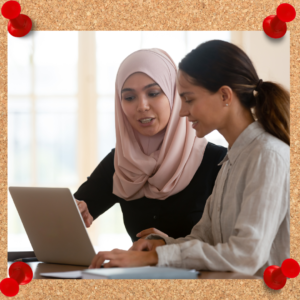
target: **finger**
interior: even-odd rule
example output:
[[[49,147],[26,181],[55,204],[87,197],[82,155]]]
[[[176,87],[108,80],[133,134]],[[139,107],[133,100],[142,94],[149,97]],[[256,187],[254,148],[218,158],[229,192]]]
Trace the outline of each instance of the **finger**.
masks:
[[[111,262],[103,264],[103,268],[111,268],[112,267],[110,263]]]
[[[102,265],[107,258],[106,257],[107,254],[104,254],[104,253],[100,255],[97,255],[97,258],[91,266],[91,268],[101,268]]]
[[[96,254],[92,261],[89,267],[90,268],[95,268],[97,264],[98,260],[104,259],[103,260],[103,261],[105,260],[104,257],[106,252],[98,252],[97,256]]]
[[[82,217],[84,222],[87,228],[88,226],[89,228],[89,223],[87,214],[86,213],[82,213]]]
[[[147,234],[146,234],[142,236],[141,235],[140,239],[144,239],[149,235]]]
[[[89,217],[87,219],[87,227],[90,227],[93,221],[93,218],[90,214]]]
[[[95,265],[95,268],[101,268],[101,267],[103,264],[105,260],[106,259],[102,257],[98,259]]]
[[[77,200],[76,200],[76,204],[79,205],[80,205],[85,201]]]
[[[89,213],[84,216],[83,217],[84,222],[87,228],[89,228],[91,225],[93,221],[93,218]]]
[[[88,219],[89,215],[89,213],[85,210],[86,211],[82,212],[82,216],[84,219]]]
[[[78,207],[81,213],[86,212],[84,211],[88,211],[88,209],[87,205],[84,201],[80,201],[78,204]]]
[[[98,254],[96,255],[95,255],[91,262],[89,266],[89,269],[93,268],[95,263],[96,262],[98,258]]]
[[[100,252],[96,255],[92,261],[92,262],[89,268],[100,268],[101,266],[105,260],[112,260],[119,256],[119,251],[121,251],[123,250],[115,249],[111,251],[104,251]]]
[[[137,251],[141,251],[145,249],[148,249],[148,241],[146,240],[141,239],[143,240],[139,240],[139,242],[135,242],[131,248],[128,250]]]
[[[110,262],[103,264],[103,267],[106,268],[121,267],[120,262],[119,260],[115,259],[113,260],[110,261]]]
[[[79,203],[78,206],[79,210],[81,214],[86,210],[86,208],[83,203]]]
[[[116,248],[112,250],[111,253],[116,254],[120,254],[128,251],[124,250],[123,250]]]
[[[164,236],[168,236],[168,235],[161,231],[155,228],[153,228],[153,233]]]
[[[144,230],[138,233],[136,236],[139,237],[146,235],[147,235],[154,232],[155,229],[154,228],[151,228]]]

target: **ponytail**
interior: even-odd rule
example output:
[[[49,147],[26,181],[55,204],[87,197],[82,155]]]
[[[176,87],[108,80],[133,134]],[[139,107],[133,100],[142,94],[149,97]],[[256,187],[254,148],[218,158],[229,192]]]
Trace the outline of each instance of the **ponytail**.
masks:
[[[185,56],[179,64],[179,69],[188,75],[192,84],[200,86],[215,94],[222,86],[227,85],[234,91],[243,106],[251,111],[255,119],[260,122],[266,131],[289,145],[290,145],[290,119],[289,112],[290,100],[289,93],[284,88],[277,84],[269,81],[265,82],[260,80],[254,67],[248,56],[238,47],[230,43],[219,40],[213,40],[201,44]]]
[[[279,85],[275,83],[271,82],[263,82],[261,86],[255,96],[256,102],[253,113],[255,117],[263,126],[266,131],[275,136],[290,146],[290,99],[288,91],[287,91]]]

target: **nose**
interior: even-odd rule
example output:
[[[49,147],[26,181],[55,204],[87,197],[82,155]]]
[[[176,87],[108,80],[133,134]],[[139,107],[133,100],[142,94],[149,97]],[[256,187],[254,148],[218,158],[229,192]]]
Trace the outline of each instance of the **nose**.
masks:
[[[189,113],[186,107],[182,102],[181,104],[181,108],[179,114],[180,117],[185,117],[189,115]]]
[[[138,99],[137,107],[137,111],[141,112],[148,111],[150,108],[149,102],[146,97],[142,96],[141,95]]]

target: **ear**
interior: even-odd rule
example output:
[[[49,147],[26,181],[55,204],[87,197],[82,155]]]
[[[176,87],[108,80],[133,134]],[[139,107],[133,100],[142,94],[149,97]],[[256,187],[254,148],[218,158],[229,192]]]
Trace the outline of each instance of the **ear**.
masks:
[[[230,105],[232,102],[233,93],[232,89],[228,86],[222,86],[219,90],[222,100],[224,106],[230,106]]]

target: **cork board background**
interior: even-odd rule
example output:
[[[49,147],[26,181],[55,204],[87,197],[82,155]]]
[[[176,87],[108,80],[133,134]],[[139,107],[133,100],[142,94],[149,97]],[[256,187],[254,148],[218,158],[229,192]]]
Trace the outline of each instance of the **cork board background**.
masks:
[[[277,6],[283,2],[272,0],[144,0],[133,1],[123,0],[119,1],[71,0],[23,0],[19,2],[22,8],[22,13],[27,15],[33,20],[33,30],[44,31],[69,30],[80,30],[84,31],[99,30],[216,30],[228,31],[239,30],[243,31],[262,30],[262,22],[265,17],[275,14]],[[297,278],[289,280],[284,288],[279,291],[270,290],[264,285],[263,280],[147,280],[142,281],[136,280],[35,280],[25,286],[21,286],[19,294],[14,299],[300,299],[300,276]],[[291,257],[300,262],[300,214],[300,95],[300,16],[287,25],[290,31],[291,117],[291,196],[290,200],[291,214]],[[7,96],[7,20],[0,16],[0,191],[0,280],[7,278]],[[293,5],[299,15],[300,13],[300,2],[296,0],[287,2]],[[6,299],[4,295],[0,293],[0,299]],[[1,0],[1,7],[5,1]]]

